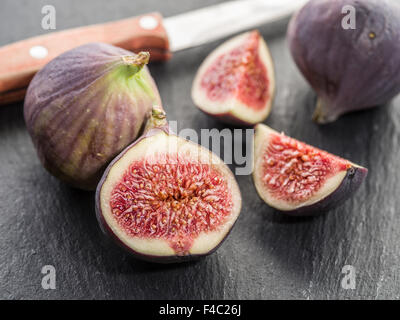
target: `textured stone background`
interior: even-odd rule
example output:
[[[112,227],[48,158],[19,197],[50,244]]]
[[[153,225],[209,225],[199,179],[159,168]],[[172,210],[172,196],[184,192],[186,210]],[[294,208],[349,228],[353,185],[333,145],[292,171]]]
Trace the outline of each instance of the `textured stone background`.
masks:
[[[400,298],[400,211],[399,183],[400,153],[400,98],[396,99],[387,106],[346,116],[331,125],[318,126],[309,121],[316,97],[297,70],[288,52],[285,40],[285,25],[265,26],[259,29],[268,42],[276,65],[277,93],[271,116],[266,120],[266,124],[304,141],[350,159],[369,168],[369,176],[356,195],[342,206],[326,215],[310,219],[296,219],[284,217],[267,206],[258,198],[250,176],[238,177],[244,200],[242,213],[231,235],[216,253],[198,262],[178,265],[155,265],[135,260],[104,237],[97,224],[94,213],[93,194],[72,189],[50,176],[39,163],[24,124],[21,103],[0,108],[0,299],[65,298],[91,298],[178,299],[209,298],[242,299],[293,298],[297,299],[370,298]],[[0,14],[0,45],[47,32],[41,29],[41,7],[46,4],[53,4],[57,11],[57,29],[61,29],[108,21],[157,10],[166,17],[195,8],[212,4],[219,1],[147,0],[120,0],[26,1],[2,0]],[[221,128],[225,127],[203,114],[194,107],[190,97],[191,82],[200,63],[218,43],[213,43],[178,53],[168,63],[151,65],[151,71],[157,82],[170,120],[178,120],[178,128]],[[55,265],[57,273],[57,290],[46,290],[41,289],[41,267],[47,264]],[[342,267],[347,264],[355,266],[357,273],[356,290],[341,289]]]

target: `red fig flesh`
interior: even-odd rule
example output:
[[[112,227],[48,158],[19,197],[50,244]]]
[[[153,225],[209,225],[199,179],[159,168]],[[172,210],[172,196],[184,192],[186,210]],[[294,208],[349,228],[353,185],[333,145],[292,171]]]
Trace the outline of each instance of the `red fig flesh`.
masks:
[[[254,147],[255,167],[253,174],[255,185],[260,197],[270,206],[284,212],[300,215],[305,215],[328,210],[340,204],[352,195],[357,189],[367,174],[367,169],[352,163],[346,160],[281,134],[262,124],[256,126]]]
[[[24,113],[27,127],[42,163],[52,174],[76,187],[84,189],[94,189],[109,162],[138,136],[148,113],[154,105],[160,105],[160,98],[154,82],[146,66],[150,55],[144,52],[137,55],[123,49],[100,43],[91,43],[71,50],[55,58],[36,74],[29,86],[25,100]]]
[[[132,253],[140,258],[156,262],[173,262],[187,260],[213,252],[227,235],[238,217],[241,207],[241,195],[233,174],[221,159],[207,149],[170,133],[161,117],[156,127],[146,130],[145,134],[120,154],[108,167],[97,189],[96,196],[96,207],[97,215],[103,229]],[[153,113],[153,119],[163,115]]]
[[[226,122],[231,123],[249,125],[263,121],[268,115],[270,111],[274,93],[275,80],[272,60],[265,42],[258,31],[251,31],[235,37],[222,44],[209,55],[199,68],[192,87],[192,98],[194,102],[201,110]]]

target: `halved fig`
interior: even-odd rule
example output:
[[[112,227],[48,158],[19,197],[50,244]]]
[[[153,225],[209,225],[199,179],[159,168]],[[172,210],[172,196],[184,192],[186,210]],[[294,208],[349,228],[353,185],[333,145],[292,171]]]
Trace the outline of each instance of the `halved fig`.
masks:
[[[300,215],[308,215],[329,210],[345,201],[356,191],[368,173],[367,169],[336,156],[279,133],[263,124],[258,124],[255,128],[254,157],[255,161],[253,177],[258,194],[268,205],[278,210],[288,213]]]
[[[256,124],[266,119],[270,111],[275,89],[275,84],[273,63],[267,45],[258,31],[254,30],[237,36],[222,44],[211,53],[200,66],[192,86],[192,98],[195,104],[204,112],[225,122],[244,125]]]
[[[175,262],[188,260],[211,253],[222,243],[234,224],[241,210],[241,194],[233,174],[220,158],[208,150],[196,144],[170,133],[166,123],[165,112],[153,108],[153,113],[147,125],[144,135],[123,151],[108,167],[97,189],[96,196],[96,210],[98,219],[104,231],[112,236],[119,243],[139,258],[155,262]]]

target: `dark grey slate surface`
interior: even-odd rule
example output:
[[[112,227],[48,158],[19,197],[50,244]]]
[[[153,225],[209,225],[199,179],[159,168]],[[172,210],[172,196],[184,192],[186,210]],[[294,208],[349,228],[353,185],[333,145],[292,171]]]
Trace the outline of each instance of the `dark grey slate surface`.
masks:
[[[250,176],[238,177],[244,200],[242,213],[231,235],[215,254],[198,262],[178,265],[154,265],[133,259],[103,236],[97,224],[94,213],[93,194],[72,189],[53,178],[41,167],[25,128],[21,103],[0,108],[0,299],[66,298],[179,299],[208,298],[243,299],[292,298],[297,299],[370,298],[400,298],[400,199],[399,195],[400,143],[400,98],[381,108],[349,115],[330,125],[320,127],[310,122],[315,96],[296,69],[288,52],[284,37],[284,29],[278,26],[272,30],[267,26],[259,28],[270,46],[276,65],[278,91],[271,116],[266,120],[267,124],[290,135],[344,157],[369,168],[369,176],[355,197],[337,209],[317,218],[295,219],[282,216],[266,205],[258,198]],[[40,29],[41,7],[46,4],[54,4],[57,11],[57,28],[61,29],[117,19],[157,10],[168,16],[213,3],[218,1],[129,0],[109,1],[82,0],[64,1],[58,0],[26,1],[2,0],[0,6],[0,45],[47,32]],[[176,54],[169,63],[152,65],[151,70],[158,84],[169,119],[178,121],[179,128],[224,128],[220,124],[203,114],[194,107],[190,97],[190,88],[197,66],[218,43],[214,43]],[[57,275],[57,290],[43,290],[41,286],[41,267],[47,264],[55,265]],[[342,267],[347,264],[354,265],[357,273],[356,290],[341,289]]]

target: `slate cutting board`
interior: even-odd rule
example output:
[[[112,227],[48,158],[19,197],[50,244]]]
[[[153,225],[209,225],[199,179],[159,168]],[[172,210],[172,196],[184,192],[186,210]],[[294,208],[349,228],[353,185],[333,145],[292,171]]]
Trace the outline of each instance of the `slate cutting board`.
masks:
[[[285,40],[285,24],[270,27],[266,26],[259,28],[268,42],[276,65],[277,93],[272,113],[265,123],[294,137],[347,158],[369,168],[369,175],[356,196],[337,209],[317,218],[286,218],[267,206],[258,198],[250,176],[239,176],[238,181],[244,197],[242,213],[229,238],[215,254],[197,262],[177,265],[155,265],[135,260],[103,236],[97,224],[94,213],[93,193],[78,191],[59,182],[42,168],[37,158],[23,121],[22,103],[0,107],[0,299],[93,299],[97,298],[146,299],[275,299],[400,298],[400,181],[400,97],[384,107],[349,115],[330,125],[318,126],[309,121],[315,101],[315,96],[296,68],[289,54]],[[168,16],[218,2],[210,0],[198,2],[192,1],[122,0],[24,1],[2,0],[0,14],[0,45],[47,32],[40,27],[42,5],[51,4],[56,8],[58,29],[108,21],[157,10]],[[198,111],[190,99],[191,82],[200,63],[219,42],[177,53],[169,63],[151,65],[151,71],[157,82],[170,120],[178,120],[178,129],[224,128],[224,126]],[[56,270],[56,290],[43,290],[41,268],[45,265],[53,265]],[[353,265],[356,271],[356,290],[346,290],[341,287],[343,265]]]

